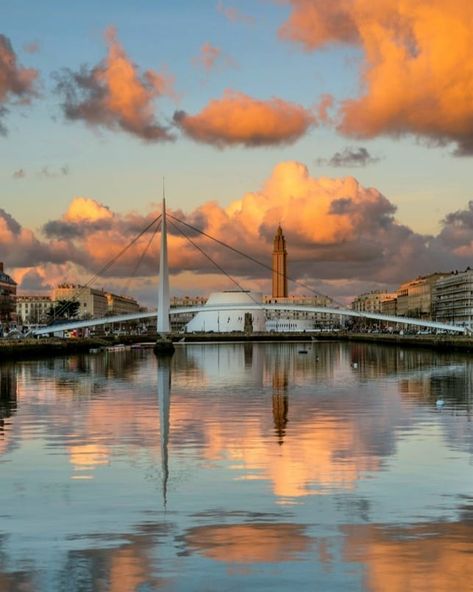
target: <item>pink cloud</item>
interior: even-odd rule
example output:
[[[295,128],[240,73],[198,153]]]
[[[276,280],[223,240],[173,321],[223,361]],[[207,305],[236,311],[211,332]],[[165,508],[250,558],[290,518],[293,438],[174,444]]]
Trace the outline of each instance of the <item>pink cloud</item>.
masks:
[[[163,95],[175,97],[172,76],[166,73],[158,73],[153,70],[147,70],[141,75],[137,66],[131,62],[117,38],[116,30],[111,27],[104,33],[108,48],[107,58],[93,68],[82,67],[79,72],[65,71],[59,75],[57,88],[64,98],[63,108],[66,118],[73,120],[81,120],[92,126],[99,126],[127,132],[149,142],[166,141],[174,139],[168,128],[157,122],[154,100]]]

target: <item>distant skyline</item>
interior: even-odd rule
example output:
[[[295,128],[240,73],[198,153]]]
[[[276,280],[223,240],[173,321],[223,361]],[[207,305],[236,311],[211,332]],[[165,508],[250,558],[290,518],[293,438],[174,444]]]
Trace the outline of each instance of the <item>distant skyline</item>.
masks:
[[[99,3],[88,0],[71,6],[57,0],[5,0],[2,5],[0,32],[0,259],[19,285],[19,293],[44,291],[59,281],[86,281],[159,211],[164,176],[169,211],[246,252],[270,262],[274,232],[280,222],[287,240],[289,274],[336,299],[349,299],[367,289],[391,289],[415,275],[470,266],[473,252],[473,29],[473,6],[470,0],[389,0],[375,5],[367,0],[306,0],[150,1]],[[170,238],[171,293],[196,294],[232,287],[179,235]],[[145,255],[132,288],[128,284],[149,237],[145,238],[100,284],[118,292],[126,290],[151,305],[156,288],[158,240]],[[219,250],[211,255],[245,287],[271,293],[271,275]]]

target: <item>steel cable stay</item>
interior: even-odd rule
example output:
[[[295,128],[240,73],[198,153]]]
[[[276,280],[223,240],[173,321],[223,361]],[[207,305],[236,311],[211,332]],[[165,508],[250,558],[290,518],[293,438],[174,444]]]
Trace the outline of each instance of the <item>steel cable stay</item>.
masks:
[[[248,292],[251,299],[255,304],[259,304],[253,297],[250,291],[245,290],[237,280],[236,280],[229,274],[209,255],[187,235],[184,232],[184,231],[171,221],[169,221],[170,225],[181,233],[182,236],[188,240],[190,244],[206,257],[215,267],[229,279],[238,287],[240,291],[244,292]]]
[[[92,286],[97,280],[100,277],[113,266],[115,262],[149,230],[155,223],[159,223],[162,217],[161,213],[149,223],[124,247],[115,255],[98,271],[91,276],[87,282],[87,283],[79,287],[74,294],[73,299],[74,300],[78,297],[83,290]],[[69,302],[58,309],[57,314],[59,316],[66,312],[70,305],[70,300]],[[46,325],[50,326],[54,323],[55,318]],[[153,234],[153,237],[156,233],[156,230]]]
[[[276,270],[275,270],[270,266],[234,247],[214,237],[192,225],[174,216],[168,212],[167,217],[183,224],[192,230],[202,235],[238,254],[268,270],[280,276],[285,277],[290,281],[295,283],[295,284],[308,290],[316,296],[320,296],[324,298],[328,298],[333,302],[345,310],[345,305],[341,303],[314,289],[305,283],[295,279]]]
[[[139,258],[137,264],[136,264],[123,289],[123,295],[127,295],[131,283],[135,278],[140,267],[156,235],[161,228],[161,221],[159,218],[155,229]]]

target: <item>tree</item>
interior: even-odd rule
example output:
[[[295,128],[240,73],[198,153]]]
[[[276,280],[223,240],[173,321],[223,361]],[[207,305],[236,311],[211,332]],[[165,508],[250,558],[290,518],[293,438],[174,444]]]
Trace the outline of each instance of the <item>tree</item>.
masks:
[[[62,300],[58,300],[56,304],[49,309],[48,314],[48,319],[51,321],[56,320],[60,320],[76,318],[79,312],[80,304],[78,301]]]

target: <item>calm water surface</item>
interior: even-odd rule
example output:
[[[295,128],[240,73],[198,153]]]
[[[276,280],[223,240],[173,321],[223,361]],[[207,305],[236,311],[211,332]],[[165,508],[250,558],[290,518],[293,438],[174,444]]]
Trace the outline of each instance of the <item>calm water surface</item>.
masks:
[[[473,439],[471,415],[473,396],[473,357],[379,346],[339,343],[313,343],[304,354],[300,344],[262,344],[186,345],[179,348],[170,363],[158,362],[151,351],[104,352],[94,355],[0,365],[0,592],[111,592],[259,590],[383,591],[473,591]]]

